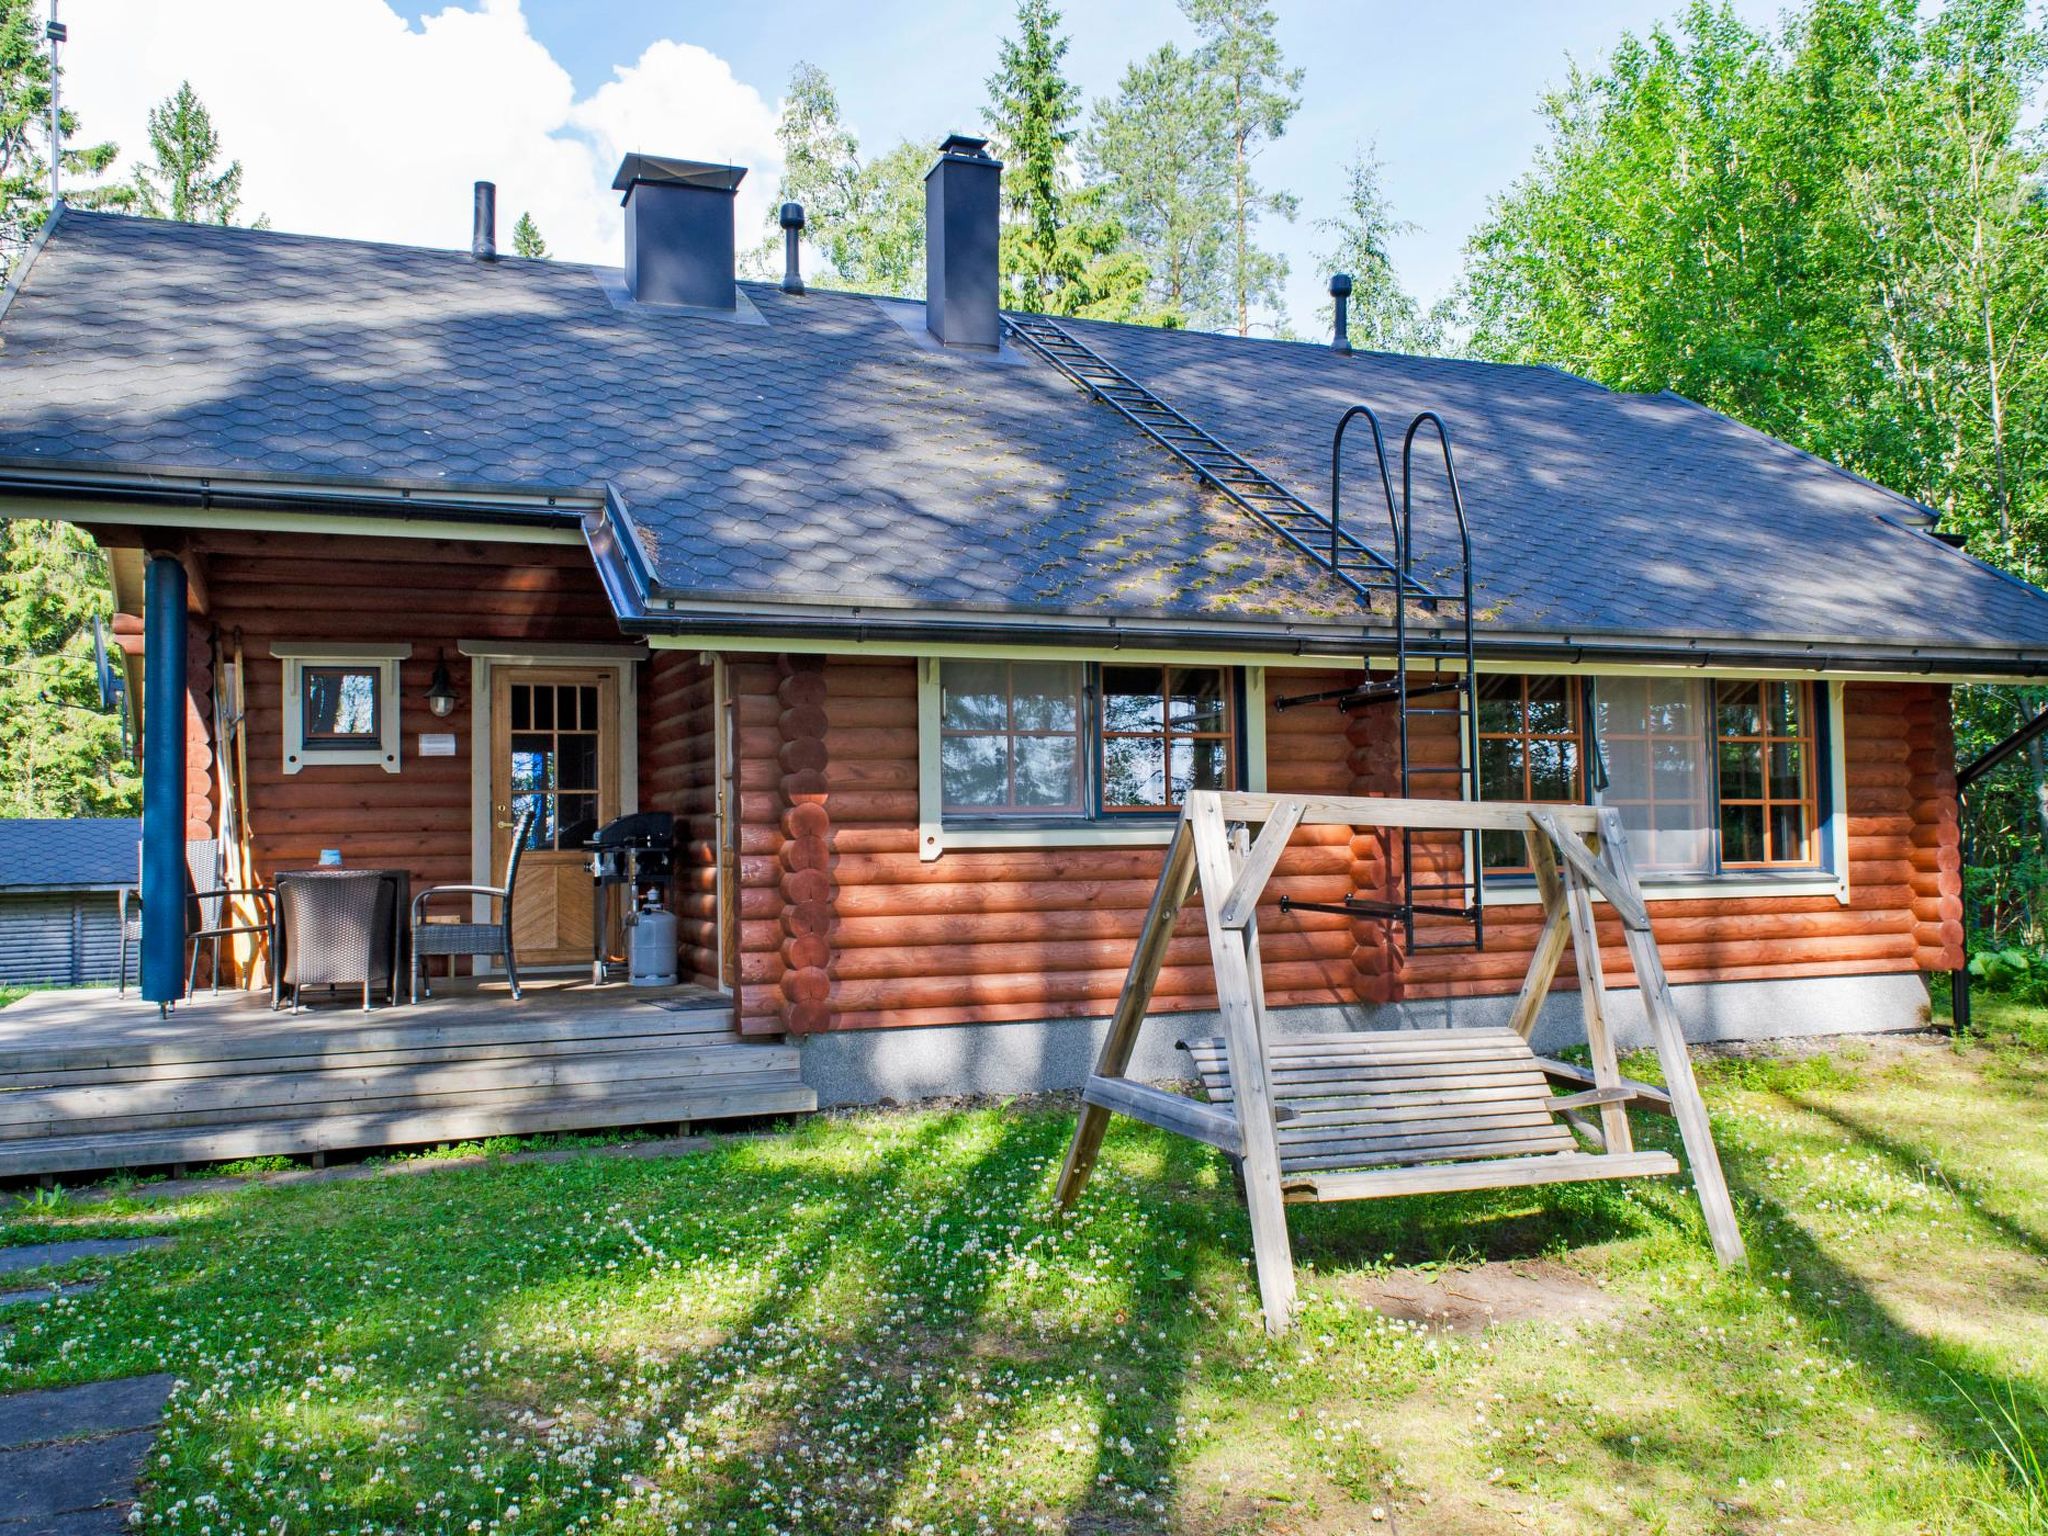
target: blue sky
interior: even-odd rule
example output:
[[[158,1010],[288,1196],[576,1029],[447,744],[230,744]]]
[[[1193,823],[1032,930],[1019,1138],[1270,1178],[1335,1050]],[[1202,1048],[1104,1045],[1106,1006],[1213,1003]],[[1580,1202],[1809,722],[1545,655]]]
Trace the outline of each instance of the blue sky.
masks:
[[[1676,11],[1681,0],[1572,0],[1568,3],[1456,0],[1429,5],[1273,0],[1288,60],[1306,69],[1302,106],[1287,135],[1261,162],[1264,179],[1301,197],[1301,217],[1268,238],[1293,261],[1288,303],[1297,327],[1311,327],[1321,296],[1313,280],[1314,219],[1334,211],[1343,163],[1357,144],[1376,140],[1398,212],[1421,227],[1396,248],[1404,281],[1427,300],[1455,281],[1462,242],[1484,213],[1487,198],[1524,170],[1541,135],[1536,105],[1545,89],[1565,78],[1568,58],[1598,60],[1625,29],[1641,30]],[[1012,22],[1009,5],[893,0],[851,5],[814,0],[755,0],[747,5],[619,3],[596,6],[576,0],[525,0],[527,24],[586,94],[658,36],[696,43],[728,60],[736,74],[774,101],[799,58],[818,64],[832,77],[849,120],[871,148],[977,126],[999,39]],[[1185,44],[1191,36],[1173,0],[1097,0],[1064,5],[1069,73],[1090,101],[1112,91],[1127,62],[1169,40]],[[1755,24],[1774,25],[1779,6],[1744,0],[1736,8]]]

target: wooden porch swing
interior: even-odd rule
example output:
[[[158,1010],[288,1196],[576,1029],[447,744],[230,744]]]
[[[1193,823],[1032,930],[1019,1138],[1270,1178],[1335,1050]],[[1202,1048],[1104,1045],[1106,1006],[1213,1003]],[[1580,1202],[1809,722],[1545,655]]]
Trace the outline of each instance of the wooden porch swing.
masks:
[[[1189,794],[1096,1067],[1057,1188],[1061,1208],[1073,1206],[1086,1184],[1112,1111],[1218,1147],[1240,1162],[1267,1330],[1286,1331],[1297,1296],[1284,1204],[1678,1173],[1670,1153],[1634,1150],[1625,1106],[1632,1100],[1676,1117],[1715,1253],[1724,1265],[1743,1261],[1742,1240],[1618,814],[1603,807],[1197,791]],[[1256,909],[1290,836],[1300,824],[1522,834],[1545,919],[1508,1027],[1367,1031],[1267,1040]],[[1207,1104],[1125,1077],[1178,912],[1200,890],[1223,1024],[1223,1038],[1187,1042],[1210,1097]],[[1610,1033],[1592,901],[1597,892],[1619,916],[1667,1086],[1666,1092],[1621,1077]],[[1527,1042],[1569,942],[1574,952],[1592,1072],[1537,1058]],[[1580,1089],[1560,1097],[1553,1080]]]

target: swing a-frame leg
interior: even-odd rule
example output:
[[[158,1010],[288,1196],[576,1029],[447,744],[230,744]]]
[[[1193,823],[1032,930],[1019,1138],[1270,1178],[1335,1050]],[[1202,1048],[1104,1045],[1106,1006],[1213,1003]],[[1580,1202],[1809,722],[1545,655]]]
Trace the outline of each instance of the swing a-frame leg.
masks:
[[[1285,1204],[1674,1173],[1679,1165],[1664,1151],[1635,1151],[1625,1106],[1654,1096],[1678,1122],[1715,1253],[1725,1263],[1740,1263],[1744,1249],[1618,815],[1600,808],[1198,791],[1189,795],[1093,1074],[1058,1186],[1059,1205],[1070,1208],[1086,1186],[1112,1111],[1217,1147],[1238,1160],[1266,1326],[1275,1335],[1289,1327],[1297,1301]],[[1302,823],[1522,833],[1527,843],[1545,919],[1508,1029],[1394,1030],[1269,1040],[1259,950],[1258,907],[1290,837]],[[1223,1031],[1221,1039],[1189,1043],[1211,1100],[1207,1104],[1126,1077],[1177,916],[1194,894],[1200,894]],[[1622,1078],[1609,1024],[1593,902],[1597,893],[1619,917],[1668,1086],[1668,1096]],[[1535,1058],[1526,1042],[1569,945],[1574,953],[1592,1069],[1586,1074]],[[1572,1078],[1579,1092],[1553,1097],[1552,1077]],[[1601,1150],[1582,1151],[1560,1116]]]

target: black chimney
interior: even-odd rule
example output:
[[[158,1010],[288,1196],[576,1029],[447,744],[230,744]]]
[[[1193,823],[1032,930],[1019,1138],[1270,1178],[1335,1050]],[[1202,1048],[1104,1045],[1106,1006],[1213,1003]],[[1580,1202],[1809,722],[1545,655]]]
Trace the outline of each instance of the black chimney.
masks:
[[[939,159],[926,176],[927,329],[945,345],[994,351],[999,347],[999,204],[1001,163],[988,154],[986,140],[955,134],[941,144]]]
[[[786,201],[780,207],[779,222],[785,233],[785,272],[781,286],[785,293],[801,295],[806,291],[800,273],[800,237],[806,221],[804,209],[800,203]]]
[[[633,153],[626,155],[614,180],[614,189],[622,191],[625,214],[625,273],[627,290],[635,301],[733,310],[735,303],[734,193],[745,174],[745,168]]]
[[[1329,290],[1334,302],[1335,326],[1331,345],[1334,352],[1343,355],[1351,355],[1352,349],[1348,334],[1348,301],[1353,289],[1353,280],[1349,274],[1339,272],[1332,275],[1329,281]]]
[[[495,184],[489,181],[476,181],[473,191],[473,219],[472,258],[479,261],[494,261],[497,256],[495,240]]]

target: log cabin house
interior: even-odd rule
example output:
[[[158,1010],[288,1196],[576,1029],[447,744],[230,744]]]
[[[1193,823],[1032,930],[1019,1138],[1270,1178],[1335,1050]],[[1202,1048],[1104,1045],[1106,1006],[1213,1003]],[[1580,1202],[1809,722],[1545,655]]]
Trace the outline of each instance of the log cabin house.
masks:
[[[1370,793],[1603,801],[1627,820],[1686,1024],[1699,1037],[1897,1028],[1925,1015],[1925,978],[1962,958],[1950,686],[2048,672],[2048,596],[1951,548],[1929,509],[1674,395],[1623,395],[1561,371],[1011,314],[998,308],[998,166],[975,141],[953,138],[930,171],[925,302],[805,288],[794,267],[782,284],[735,280],[733,198],[742,169],[632,155],[620,169],[626,248],[617,269],[497,255],[485,191],[468,253],[61,210],[10,287],[0,317],[0,513],[74,520],[109,550],[144,719],[154,849],[219,832],[224,796],[216,695],[240,656],[246,835],[260,878],[339,850],[348,865],[400,865],[416,885],[493,880],[514,808],[538,811],[516,918],[524,966],[588,968],[593,940],[581,837],[632,809],[676,816],[681,965],[736,1042],[774,1041],[820,1103],[1077,1083],[1120,986],[1179,796],[1189,786]],[[1288,1026],[1493,1020],[1505,1010],[1537,930],[1530,882],[1509,845],[1418,844],[1322,827],[1289,848],[1263,921],[1268,999]],[[1468,567],[1434,438],[1414,442],[1413,530],[1398,548],[1402,425],[1432,411],[1447,430],[1470,532]],[[1197,921],[1168,953],[1155,1006],[1200,1016],[1214,1001]],[[1362,429],[1345,439],[1343,521],[1333,521],[1332,431],[1360,403],[1390,427],[1387,486]],[[1618,931],[1604,957],[1611,985],[1630,979]],[[1378,577],[1405,563],[1414,584],[1392,600]],[[1469,613],[1474,687],[1455,687]],[[1184,1074],[1168,1050],[1133,1072]],[[1577,1028],[1567,997],[1543,1026]]]

